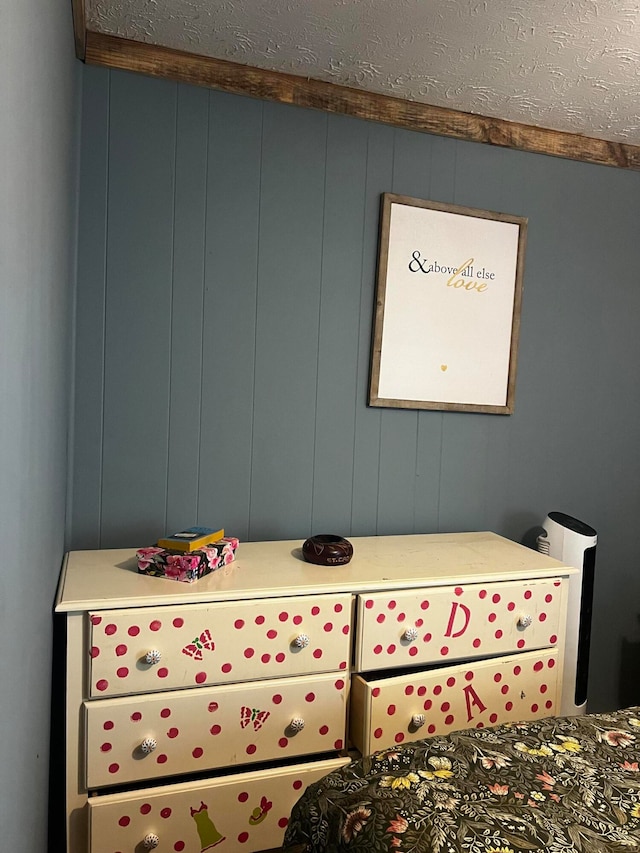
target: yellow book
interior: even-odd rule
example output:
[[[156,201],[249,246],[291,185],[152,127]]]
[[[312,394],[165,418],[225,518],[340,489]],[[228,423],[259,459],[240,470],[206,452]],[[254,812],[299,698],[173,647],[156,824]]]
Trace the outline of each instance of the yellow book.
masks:
[[[224,537],[224,529],[216,529],[205,527],[192,527],[158,540],[157,546],[169,550],[176,550],[182,552],[189,553],[197,550]]]

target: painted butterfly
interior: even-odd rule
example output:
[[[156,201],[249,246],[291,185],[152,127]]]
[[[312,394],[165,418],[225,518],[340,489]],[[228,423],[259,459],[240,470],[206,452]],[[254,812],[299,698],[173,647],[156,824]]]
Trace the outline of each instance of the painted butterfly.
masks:
[[[183,653],[197,660],[202,660],[204,649],[211,651],[215,650],[215,644],[212,639],[210,631],[207,629],[198,636],[194,638],[192,642],[186,645],[182,650]]]
[[[246,706],[241,706],[241,717],[240,724],[243,729],[251,723],[253,723],[254,730],[259,730],[270,715],[270,712],[266,711],[261,711],[257,709],[253,709]]]

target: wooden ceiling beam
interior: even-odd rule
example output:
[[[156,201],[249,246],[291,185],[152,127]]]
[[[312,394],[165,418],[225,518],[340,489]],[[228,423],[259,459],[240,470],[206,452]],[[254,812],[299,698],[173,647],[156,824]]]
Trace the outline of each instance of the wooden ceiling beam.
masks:
[[[342,114],[421,132],[597,164],[640,171],[640,146],[626,144],[477,115],[351,88],[336,84],[294,75],[271,71],[103,34],[87,30],[85,36],[84,60],[89,64],[141,73],[241,95]],[[74,9],[82,4],[84,0],[74,0]]]

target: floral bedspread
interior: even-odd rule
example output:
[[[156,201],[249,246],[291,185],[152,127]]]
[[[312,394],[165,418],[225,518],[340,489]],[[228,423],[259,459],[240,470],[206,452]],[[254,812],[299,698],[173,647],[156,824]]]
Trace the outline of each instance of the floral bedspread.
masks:
[[[307,853],[336,853],[340,851],[401,851],[408,853],[605,853],[640,850],[640,707],[609,714],[547,719],[436,736],[357,760],[310,786],[294,808],[285,837],[285,846],[306,843]]]

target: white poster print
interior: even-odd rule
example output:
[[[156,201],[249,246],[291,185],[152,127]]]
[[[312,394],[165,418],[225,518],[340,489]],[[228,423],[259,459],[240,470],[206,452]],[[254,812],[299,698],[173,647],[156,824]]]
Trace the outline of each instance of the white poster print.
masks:
[[[391,203],[388,208],[388,237],[385,270],[381,270],[378,306],[380,325],[377,336],[379,344],[377,375],[377,405],[422,404],[424,408],[484,407],[488,410],[503,410],[508,404],[509,382],[513,351],[513,326],[522,220],[508,221],[401,203]]]

